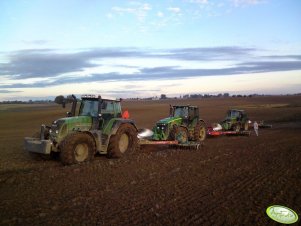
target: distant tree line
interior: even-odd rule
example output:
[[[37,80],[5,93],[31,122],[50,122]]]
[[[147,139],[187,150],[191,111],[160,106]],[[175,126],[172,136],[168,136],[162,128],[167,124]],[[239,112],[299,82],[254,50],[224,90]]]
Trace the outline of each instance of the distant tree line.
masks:
[[[178,97],[169,97],[165,94],[161,94],[158,98],[158,96],[141,98],[138,97],[134,98],[128,98],[124,100],[155,100],[174,99],[188,99],[207,98],[211,98],[215,97],[224,98],[231,98],[229,97],[238,98],[243,98],[261,96],[278,96],[276,95],[252,94],[247,95],[235,94],[231,95],[228,93],[220,93],[215,95],[211,94],[186,94],[182,96]],[[62,95],[58,95],[60,96],[56,96],[54,100],[35,100],[21,101],[17,100],[7,101],[0,101],[0,104],[41,104],[50,103],[65,104],[73,102],[71,96],[67,96],[66,98]],[[301,93],[295,93],[297,94],[292,94],[280,95],[283,96],[301,96]]]
[[[51,100],[32,100],[24,101],[15,100],[11,101],[4,101],[0,102],[0,104],[39,104],[52,103],[55,101]]]

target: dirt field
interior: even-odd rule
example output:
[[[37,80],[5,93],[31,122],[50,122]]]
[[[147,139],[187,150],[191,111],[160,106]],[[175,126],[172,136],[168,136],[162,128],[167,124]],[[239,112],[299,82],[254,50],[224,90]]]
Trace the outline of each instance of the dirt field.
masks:
[[[188,103],[199,106],[201,115],[208,124],[222,119],[229,108],[238,108],[245,109],[252,120],[265,120],[273,124],[273,129],[259,130],[260,136],[256,137],[254,133],[249,137],[223,137],[207,139],[202,150],[175,150],[164,147],[143,147],[139,153],[119,159],[108,159],[104,156],[97,156],[93,162],[74,166],[62,166],[58,160],[36,160],[31,158],[22,149],[24,136],[29,136],[39,129],[41,123],[49,124],[55,119],[64,116],[66,110],[54,105],[16,106],[0,105],[0,225],[208,225],[280,225],[267,217],[265,210],[270,205],[276,204],[288,206],[297,212],[300,220],[301,211],[301,96],[285,96],[281,97],[271,97],[183,100],[152,101],[146,102],[123,102],[123,109],[127,109],[140,128],[150,128],[159,119],[168,115],[170,103]]]

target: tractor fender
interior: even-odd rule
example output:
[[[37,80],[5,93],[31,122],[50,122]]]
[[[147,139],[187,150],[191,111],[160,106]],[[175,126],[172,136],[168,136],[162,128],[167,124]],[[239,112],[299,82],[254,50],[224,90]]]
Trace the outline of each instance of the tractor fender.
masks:
[[[88,135],[94,140],[95,144],[95,148],[97,149],[100,145],[101,144],[100,139],[100,135],[95,132],[95,130],[87,131],[89,130],[82,130],[84,131],[77,130],[79,131],[75,131],[71,133],[70,133],[65,137],[64,138],[58,145],[57,147],[60,152],[61,150],[61,145],[64,140],[71,134],[75,133],[75,132],[87,134]]]
[[[135,124],[134,120],[128,119],[117,119],[113,124],[111,132],[110,136],[111,135],[115,135],[117,132],[119,127],[123,124],[129,124],[133,125],[137,132],[138,132],[138,130]]]
[[[174,124],[172,128],[174,129],[175,128],[180,127],[184,128],[187,132],[188,134],[189,131],[187,127],[183,125],[180,125]]]
[[[207,124],[203,119],[199,119],[199,123],[200,122],[204,123],[207,128]]]

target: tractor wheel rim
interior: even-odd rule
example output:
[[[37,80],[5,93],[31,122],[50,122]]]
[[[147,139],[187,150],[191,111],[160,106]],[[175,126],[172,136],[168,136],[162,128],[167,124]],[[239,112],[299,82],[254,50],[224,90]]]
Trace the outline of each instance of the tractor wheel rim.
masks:
[[[75,152],[75,160],[79,162],[82,162],[86,160],[88,156],[89,150],[88,145],[86,144],[78,144],[75,149],[74,154]]]
[[[125,133],[123,134],[122,134],[119,140],[119,149],[121,153],[123,153],[128,149],[129,143],[129,136]]]
[[[200,129],[199,138],[202,142],[203,141],[205,137],[206,132],[204,127]]]

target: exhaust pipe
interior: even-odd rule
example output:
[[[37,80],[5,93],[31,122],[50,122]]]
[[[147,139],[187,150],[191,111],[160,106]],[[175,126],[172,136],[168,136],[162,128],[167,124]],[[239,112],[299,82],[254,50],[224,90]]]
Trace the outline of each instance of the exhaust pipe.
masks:
[[[71,110],[72,116],[75,116],[75,113],[77,105],[77,100],[76,96],[72,94],[71,97],[73,98],[72,109]]]

